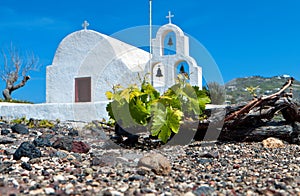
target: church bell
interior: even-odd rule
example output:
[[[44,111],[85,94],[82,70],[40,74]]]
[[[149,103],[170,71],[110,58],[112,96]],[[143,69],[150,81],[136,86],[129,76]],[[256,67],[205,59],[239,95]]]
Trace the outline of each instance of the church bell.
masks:
[[[180,70],[181,75],[182,74],[185,73],[185,70],[183,65],[181,65]]]
[[[156,77],[163,77],[162,71],[161,71],[160,67],[158,67],[156,75]]]
[[[173,44],[172,39],[173,38],[169,37],[168,44],[170,46],[174,45]]]

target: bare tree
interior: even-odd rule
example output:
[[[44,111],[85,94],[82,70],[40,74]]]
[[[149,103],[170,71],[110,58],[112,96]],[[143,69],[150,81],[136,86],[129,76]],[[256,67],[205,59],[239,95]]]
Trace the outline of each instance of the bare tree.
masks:
[[[6,85],[5,89],[2,92],[5,99],[6,100],[11,100],[12,98],[11,96],[12,92],[24,86],[30,78],[31,77],[27,74],[31,71],[37,71],[40,66],[38,63],[38,57],[36,57],[33,53],[29,53],[27,52],[25,56],[21,56],[20,51],[17,49],[12,45],[11,46],[7,51],[3,50],[2,51],[3,61],[0,65],[0,75],[1,79],[5,81]],[[21,80],[19,79],[22,78]]]

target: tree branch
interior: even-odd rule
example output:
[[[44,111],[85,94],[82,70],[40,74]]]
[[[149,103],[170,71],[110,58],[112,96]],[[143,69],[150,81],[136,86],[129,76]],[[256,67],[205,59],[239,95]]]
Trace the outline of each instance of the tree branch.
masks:
[[[13,86],[10,91],[11,91],[11,92],[20,88],[24,86],[25,86],[26,82],[30,79],[30,76],[24,76],[22,81],[18,84]]]
[[[288,80],[279,91],[271,95],[259,98],[258,99],[256,98],[248,103],[244,107],[225,118],[225,122],[234,119],[236,117],[245,113],[247,113],[252,109],[261,104],[263,101],[268,100],[274,98],[282,93],[293,84],[294,78],[292,78]]]

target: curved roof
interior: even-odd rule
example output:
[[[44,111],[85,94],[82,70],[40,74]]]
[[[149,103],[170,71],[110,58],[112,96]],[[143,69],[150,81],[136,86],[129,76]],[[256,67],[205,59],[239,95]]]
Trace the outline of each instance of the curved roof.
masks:
[[[81,62],[81,59],[93,48],[94,48],[97,43],[105,38],[105,35],[95,31],[91,30],[79,30],[68,35],[61,41],[57,49],[53,60],[52,65],[57,65],[62,63],[63,62]]]
[[[62,66],[69,66],[76,67],[81,65],[87,59],[91,58],[100,60],[100,62],[105,59],[109,59],[121,57],[124,62],[128,67],[130,69],[138,63],[144,63],[149,59],[144,59],[149,56],[149,53],[119,40],[92,30],[79,30],[68,35],[62,40],[57,49],[53,60],[52,65]],[[133,58],[138,55],[141,62],[136,62],[138,58]]]

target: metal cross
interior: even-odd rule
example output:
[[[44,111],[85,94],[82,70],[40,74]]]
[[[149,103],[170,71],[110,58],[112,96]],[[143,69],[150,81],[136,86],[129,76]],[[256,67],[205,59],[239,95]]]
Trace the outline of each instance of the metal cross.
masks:
[[[172,23],[171,18],[175,16],[171,14],[171,11],[169,11],[168,14],[169,15],[165,17],[169,19],[169,24],[171,24]]]
[[[89,25],[89,23],[85,20],[82,25],[82,27],[85,29],[83,30],[87,30],[87,28]]]

